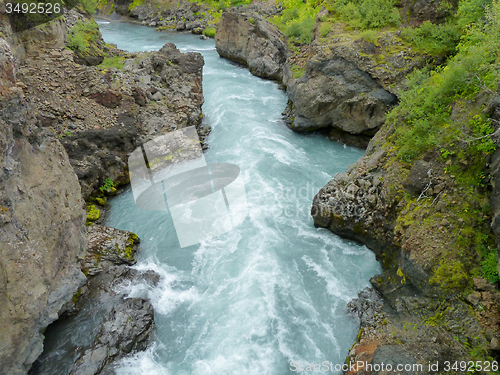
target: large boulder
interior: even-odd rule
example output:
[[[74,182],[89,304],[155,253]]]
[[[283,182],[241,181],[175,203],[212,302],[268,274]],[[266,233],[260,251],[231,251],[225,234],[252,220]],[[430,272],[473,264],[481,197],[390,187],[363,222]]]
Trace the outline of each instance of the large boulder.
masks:
[[[288,51],[286,38],[276,27],[260,16],[254,13],[248,14],[234,13],[224,12],[218,25],[215,37],[216,49],[220,56],[245,64],[254,75],[264,78],[274,79],[280,81],[283,79],[283,70],[285,62],[288,56]]]

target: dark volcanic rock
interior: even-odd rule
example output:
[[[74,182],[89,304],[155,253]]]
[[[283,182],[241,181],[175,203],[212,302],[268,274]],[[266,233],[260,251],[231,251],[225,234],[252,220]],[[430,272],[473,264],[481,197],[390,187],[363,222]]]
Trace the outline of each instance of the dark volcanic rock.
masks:
[[[283,68],[288,55],[287,41],[285,36],[273,25],[257,14],[250,14],[230,13],[226,12],[222,14],[221,21],[218,23],[215,37],[216,49],[220,56],[245,64],[253,74],[260,77],[273,79],[281,81],[283,77]]]
[[[327,60],[310,60],[307,65],[306,72],[303,77],[290,86],[288,92],[294,106],[295,119],[291,127],[295,130],[310,130],[330,126],[352,134],[371,133],[371,136],[385,122],[385,113],[398,102],[396,97],[382,88],[369,74],[364,71],[360,70],[358,66],[342,57],[338,56]]]
[[[140,298],[128,298],[114,306],[111,312],[105,316],[100,330],[91,349],[87,350],[84,354],[74,365],[71,370],[70,374],[77,375],[90,375],[99,374],[106,365],[132,352],[144,350],[147,346],[150,338],[154,329],[154,313],[151,304],[148,300]]]

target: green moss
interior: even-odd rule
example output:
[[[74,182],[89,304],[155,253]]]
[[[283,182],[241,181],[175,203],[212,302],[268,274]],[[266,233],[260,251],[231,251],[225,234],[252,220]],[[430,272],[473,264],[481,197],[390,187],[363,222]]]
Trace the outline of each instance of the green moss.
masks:
[[[459,289],[464,289],[471,285],[471,279],[464,265],[461,261],[452,259],[442,259],[438,267],[429,281],[434,285],[439,285],[442,289],[446,290]]]
[[[100,210],[96,208],[97,207],[93,204],[89,204],[86,208],[87,225],[92,225],[92,223],[98,220],[100,216]]]
[[[81,288],[79,288],[75,295],[74,295],[72,300],[75,305],[78,301],[80,297],[82,292]]]
[[[133,255],[134,249],[134,245],[138,242],[138,238],[139,239],[137,235],[133,233],[131,233],[127,242],[127,246],[126,244],[124,255],[123,253],[124,258],[128,259],[133,261],[134,259]]]
[[[144,2],[144,0],[133,0],[133,1],[129,6],[129,11],[130,11],[137,7],[138,6],[143,4]]]
[[[102,197],[96,197],[95,200],[99,205],[104,206],[107,204],[107,199],[106,197],[100,198]]]

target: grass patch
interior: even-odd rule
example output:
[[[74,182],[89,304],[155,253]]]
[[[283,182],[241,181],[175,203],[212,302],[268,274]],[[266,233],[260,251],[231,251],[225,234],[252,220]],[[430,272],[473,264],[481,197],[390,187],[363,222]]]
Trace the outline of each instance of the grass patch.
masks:
[[[105,57],[104,60],[98,67],[102,69],[107,69],[111,68],[122,69],[124,65],[124,58],[119,56],[114,56],[112,57]]]

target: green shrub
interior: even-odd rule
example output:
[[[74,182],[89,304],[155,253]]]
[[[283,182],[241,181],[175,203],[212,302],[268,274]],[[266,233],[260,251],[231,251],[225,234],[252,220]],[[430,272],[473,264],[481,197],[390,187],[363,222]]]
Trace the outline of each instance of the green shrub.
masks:
[[[326,37],[332,28],[332,24],[328,22],[322,22],[319,29],[320,34],[322,37]]]
[[[215,37],[216,29],[212,27],[208,27],[210,28],[206,28],[203,32],[203,36],[204,35],[208,37],[213,38]]]
[[[469,157],[483,153],[491,153],[495,146],[491,138],[485,136],[494,132],[487,117],[482,113],[475,116],[472,112],[468,118],[462,119],[460,124],[451,125],[450,116],[453,103],[459,100],[472,100],[478,93],[486,88],[495,89],[500,78],[497,60],[500,50],[500,4],[496,1],[493,5],[493,9],[488,11],[488,23],[470,28],[458,46],[458,52],[444,68],[437,68],[432,73],[416,72],[409,77],[409,90],[400,94],[400,104],[388,116],[388,122],[396,125],[393,137],[401,159],[409,163],[424,152],[439,145],[447,145],[459,140],[467,142]]]
[[[103,192],[109,190],[114,187],[114,183],[113,182],[110,178],[106,178],[104,181],[103,185],[100,187],[100,191]]]
[[[90,45],[89,44],[97,41],[99,37],[99,32],[98,25],[94,21],[90,21],[84,24],[80,21],[68,32],[67,39],[68,47],[76,52],[84,53]]]
[[[403,30],[401,35],[404,39],[412,44],[419,50],[435,55],[442,55],[447,56],[456,52],[456,48],[460,40],[461,34],[460,28],[454,24],[446,24],[436,25],[426,20],[420,27],[414,28],[407,28]]]
[[[485,17],[485,11],[487,7],[491,5],[492,0],[460,0],[457,12],[458,25],[463,29],[470,24],[482,19]]]
[[[387,26],[397,26],[402,22],[397,7],[397,0],[336,0],[335,5],[335,9],[342,20],[346,21],[353,27],[359,29],[366,29],[381,28]]]
[[[217,4],[216,9],[219,11],[226,9],[227,7],[224,0],[219,0]]]
[[[483,277],[489,281],[490,283],[494,283],[498,281],[499,280],[499,276],[497,270],[497,258],[496,251],[492,251],[487,255],[481,263],[481,267],[483,275]]]
[[[297,20],[290,23],[285,29],[285,35],[290,38],[294,38],[298,39],[302,43],[310,43],[311,41],[313,31],[315,24],[315,18],[311,17],[306,18]]]
[[[86,12],[90,14],[95,14],[98,7],[99,1],[100,0],[80,0],[80,3]]]
[[[86,39],[84,34],[80,33],[71,34],[70,32],[67,39],[69,48],[76,52],[80,52],[81,53],[85,51],[89,46],[89,44]]]
[[[281,21],[284,25],[285,24],[290,21],[299,17],[299,11],[297,7],[293,7],[292,9],[287,9],[283,10]]]

